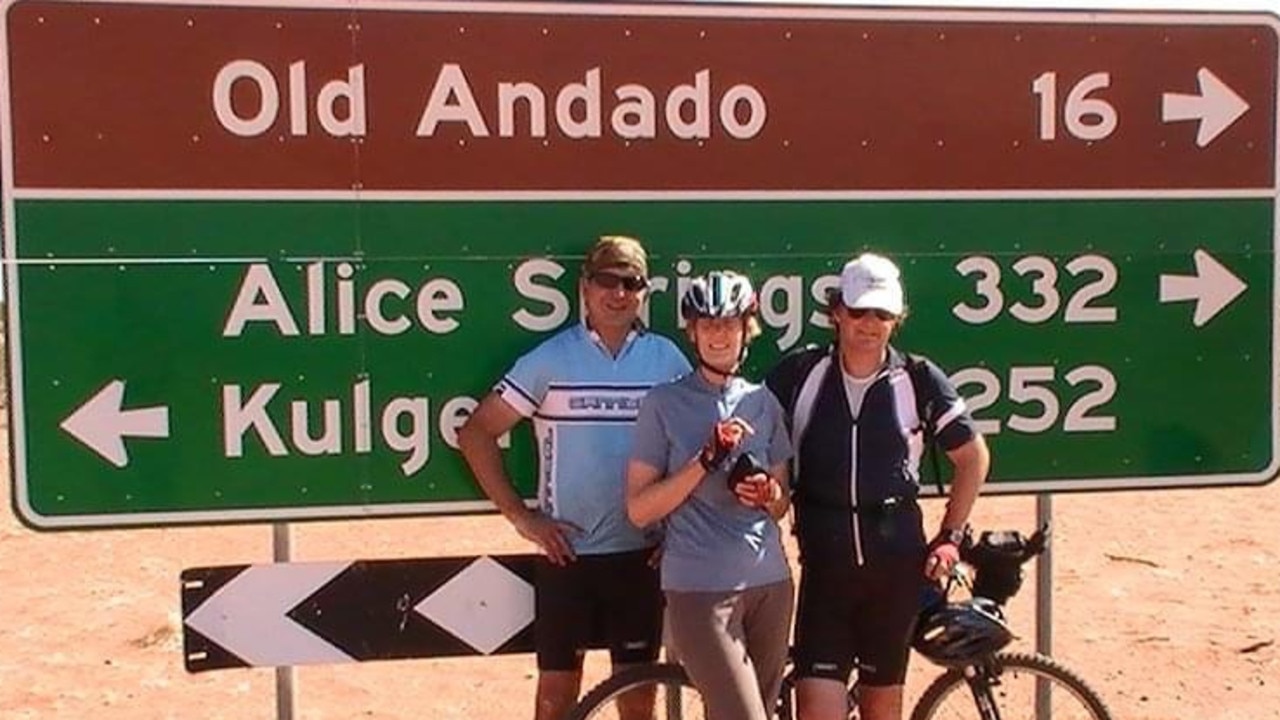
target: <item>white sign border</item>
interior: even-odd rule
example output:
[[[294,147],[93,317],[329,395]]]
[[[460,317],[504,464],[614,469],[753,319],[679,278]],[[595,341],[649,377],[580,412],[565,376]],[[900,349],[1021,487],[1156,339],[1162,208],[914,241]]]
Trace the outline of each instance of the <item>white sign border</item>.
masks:
[[[176,525],[320,519],[348,519],[493,511],[492,503],[481,501],[78,515],[40,515],[29,502],[18,273],[16,232],[15,199],[50,198],[373,200],[586,200],[599,199],[650,200],[769,199],[928,199],[935,200],[1061,198],[1169,198],[1268,197],[1273,200],[1273,295],[1280,289],[1280,150],[1276,154],[1276,187],[1258,190],[1127,191],[1065,190],[1043,191],[781,192],[666,192],[658,190],[629,192],[481,193],[318,191],[239,191],[131,190],[15,188],[8,46],[8,11],[21,0],[0,0],[0,87],[7,89],[0,98],[0,197],[3,205],[3,242],[7,300],[12,500],[20,519],[39,529]],[[415,12],[614,16],[619,17],[677,17],[902,21],[1114,25],[1150,24],[1189,25],[1269,25],[1280,37],[1280,15],[1258,11],[1223,12],[1004,10],[877,8],[781,5],[674,5],[520,2],[425,2],[412,4],[393,0],[237,0],[215,3],[198,0],[80,0],[75,4],[182,6],[209,8],[317,9]],[[1280,392],[1280,310],[1272,302],[1272,455],[1270,465],[1259,473],[1120,478],[1068,479],[989,484],[985,494],[1025,494],[1266,484],[1280,473]],[[1280,100],[1276,101],[1276,142],[1280,144]]]

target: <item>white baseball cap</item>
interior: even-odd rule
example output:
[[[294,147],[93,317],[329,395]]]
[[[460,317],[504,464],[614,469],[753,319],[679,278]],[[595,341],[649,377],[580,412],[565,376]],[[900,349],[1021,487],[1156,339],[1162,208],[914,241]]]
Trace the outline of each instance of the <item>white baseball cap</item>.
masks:
[[[844,265],[840,277],[841,301],[847,307],[853,309],[880,309],[902,316],[904,309],[904,294],[899,268],[887,258],[871,253],[865,253]]]

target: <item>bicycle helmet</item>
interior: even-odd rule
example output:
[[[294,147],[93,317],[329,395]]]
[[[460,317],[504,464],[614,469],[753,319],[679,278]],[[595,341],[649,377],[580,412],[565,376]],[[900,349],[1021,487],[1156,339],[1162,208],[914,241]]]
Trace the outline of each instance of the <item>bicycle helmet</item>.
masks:
[[[681,300],[681,316],[687,321],[697,318],[717,318],[742,317],[754,314],[758,308],[757,296],[749,279],[739,273],[727,271],[711,271],[706,276],[693,279]]]
[[[1013,635],[1004,621],[999,605],[989,599],[978,597],[969,600],[951,603],[923,611],[917,622],[912,644],[915,650],[933,662],[946,667],[965,666],[1000,650],[1013,640]]]

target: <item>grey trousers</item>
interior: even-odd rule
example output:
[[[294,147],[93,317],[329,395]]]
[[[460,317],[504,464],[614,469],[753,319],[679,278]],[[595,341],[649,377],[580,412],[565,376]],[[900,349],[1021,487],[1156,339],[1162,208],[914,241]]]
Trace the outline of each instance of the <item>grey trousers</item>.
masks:
[[[794,605],[794,584],[789,578],[782,582],[730,592],[666,592],[665,626],[667,630],[670,654],[684,666],[691,680],[705,700],[709,720],[769,720],[780,689],[788,651]]]

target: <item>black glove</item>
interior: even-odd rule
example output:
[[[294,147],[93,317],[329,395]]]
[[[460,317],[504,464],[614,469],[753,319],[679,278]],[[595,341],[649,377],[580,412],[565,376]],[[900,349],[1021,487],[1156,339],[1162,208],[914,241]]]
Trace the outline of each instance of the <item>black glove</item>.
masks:
[[[713,428],[711,437],[699,453],[699,461],[708,474],[719,470],[730,453],[739,443],[746,427],[744,423],[731,419],[724,421],[718,422]]]

